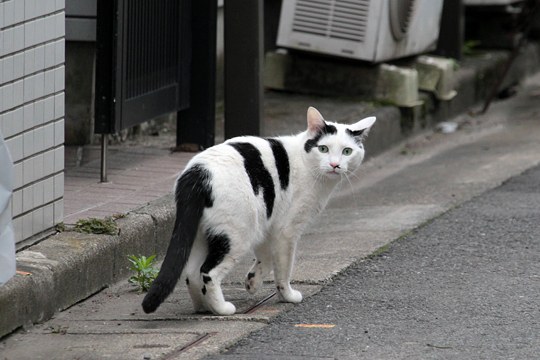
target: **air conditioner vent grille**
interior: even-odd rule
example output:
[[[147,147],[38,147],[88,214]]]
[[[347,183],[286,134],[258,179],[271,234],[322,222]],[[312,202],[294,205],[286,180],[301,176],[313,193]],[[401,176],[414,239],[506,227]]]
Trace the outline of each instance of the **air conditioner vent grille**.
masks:
[[[293,31],[332,38],[347,40],[363,43],[367,27],[369,4],[370,0],[298,0],[295,7],[292,27]]]

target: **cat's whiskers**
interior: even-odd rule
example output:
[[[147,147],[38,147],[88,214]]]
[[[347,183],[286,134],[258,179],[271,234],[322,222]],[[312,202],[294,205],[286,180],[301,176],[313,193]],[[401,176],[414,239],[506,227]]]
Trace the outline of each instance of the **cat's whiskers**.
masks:
[[[315,166],[309,169],[309,170],[315,180],[315,183],[325,182],[326,178],[325,177],[318,166]]]
[[[357,173],[355,172],[349,172],[349,174],[350,174],[356,178],[358,180],[360,180],[361,179]]]
[[[354,201],[357,202],[358,200],[357,195],[354,188],[352,183],[348,175],[351,174],[357,177],[357,175],[353,172],[347,170],[347,171],[343,173],[343,176],[347,181],[351,189],[351,193],[354,198]]]
[[[325,183],[327,179],[325,175],[318,171],[317,170],[316,177],[316,182],[319,183]]]

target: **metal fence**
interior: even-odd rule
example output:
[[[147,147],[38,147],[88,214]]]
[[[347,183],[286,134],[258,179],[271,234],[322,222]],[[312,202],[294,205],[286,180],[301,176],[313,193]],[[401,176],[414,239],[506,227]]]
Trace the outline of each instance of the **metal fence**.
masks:
[[[189,20],[189,1],[167,0],[98,0],[97,33],[96,95],[95,132],[99,134],[114,133],[158,116],[186,108],[189,104],[189,77],[189,71],[185,71],[183,67],[189,67],[189,42],[186,38],[190,36]]]

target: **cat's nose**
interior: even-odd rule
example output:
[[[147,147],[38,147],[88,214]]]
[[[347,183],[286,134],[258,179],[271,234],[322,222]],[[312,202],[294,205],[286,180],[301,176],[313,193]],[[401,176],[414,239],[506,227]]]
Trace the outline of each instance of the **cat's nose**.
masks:
[[[339,163],[331,162],[329,165],[334,169],[339,168],[340,168],[340,167]]]

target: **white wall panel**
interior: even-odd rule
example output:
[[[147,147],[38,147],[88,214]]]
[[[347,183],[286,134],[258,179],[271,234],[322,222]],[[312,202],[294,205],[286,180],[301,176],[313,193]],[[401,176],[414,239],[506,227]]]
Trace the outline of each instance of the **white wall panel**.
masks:
[[[65,49],[65,0],[5,0],[0,2],[0,125],[15,164],[14,169],[15,188],[12,205],[17,242],[34,237],[49,229],[62,220],[63,214],[64,129]]]

